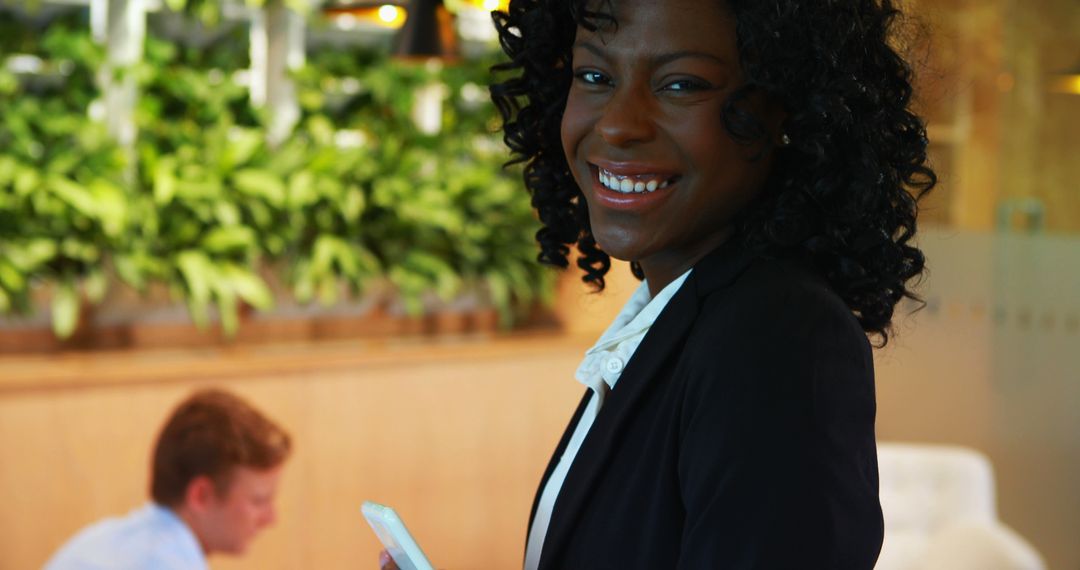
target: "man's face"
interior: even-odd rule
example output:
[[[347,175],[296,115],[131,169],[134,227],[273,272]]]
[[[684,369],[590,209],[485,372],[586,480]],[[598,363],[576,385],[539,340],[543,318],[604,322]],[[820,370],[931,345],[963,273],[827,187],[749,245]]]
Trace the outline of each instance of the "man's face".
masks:
[[[259,470],[243,467],[235,467],[225,490],[211,499],[202,517],[204,549],[208,552],[222,552],[235,555],[243,554],[257,533],[274,522],[276,518],[274,500],[281,471],[281,466],[265,470]]]

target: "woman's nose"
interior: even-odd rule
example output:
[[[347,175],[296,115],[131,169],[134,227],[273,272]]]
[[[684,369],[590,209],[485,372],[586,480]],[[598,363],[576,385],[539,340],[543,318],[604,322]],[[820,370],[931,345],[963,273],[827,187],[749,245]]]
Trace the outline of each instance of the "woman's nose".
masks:
[[[652,102],[643,89],[635,87],[627,87],[615,91],[605,105],[601,116],[595,124],[595,131],[610,145],[620,147],[651,140],[655,135],[655,126],[652,119]]]

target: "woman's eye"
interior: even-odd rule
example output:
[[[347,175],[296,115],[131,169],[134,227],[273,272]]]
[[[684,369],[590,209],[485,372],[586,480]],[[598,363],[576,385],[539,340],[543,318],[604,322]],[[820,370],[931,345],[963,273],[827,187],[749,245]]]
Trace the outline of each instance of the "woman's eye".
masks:
[[[580,71],[575,73],[575,77],[587,84],[594,85],[605,85],[609,83],[607,77],[600,73],[595,71],[584,70],[586,71]]]
[[[661,89],[665,91],[680,92],[685,92],[701,90],[709,88],[708,84],[699,80],[685,79],[680,79],[668,83]]]

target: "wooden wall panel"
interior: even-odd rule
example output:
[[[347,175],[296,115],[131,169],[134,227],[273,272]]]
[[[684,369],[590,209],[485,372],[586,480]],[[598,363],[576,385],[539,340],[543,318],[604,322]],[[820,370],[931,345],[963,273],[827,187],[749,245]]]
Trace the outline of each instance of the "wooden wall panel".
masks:
[[[259,354],[218,352],[161,358],[158,374],[146,354],[99,356],[89,376],[67,385],[55,374],[42,390],[21,388],[36,367],[48,368],[47,360],[11,362],[0,382],[20,387],[0,392],[0,515],[0,569],[36,568],[76,529],[105,515],[122,513],[145,501],[149,448],[162,419],[176,402],[198,386],[217,385],[238,392],[284,424],[296,438],[296,452],[285,472],[279,499],[279,523],[257,539],[249,556],[242,559],[214,558],[213,566],[220,569],[374,568],[379,545],[359,513],[360,502],[368,498],[395,506],[438,566],[449,568],[502,568],[520,565],[530,501],[541,471],[583,389],[571,377],[588,339],[550,339],[537,341],[497,341],[463,347],[431,345],[403,349],[397,362],[368,362],[361,354],[352,369],[339,361],[355,349],[344,343],[320,356],[339,365],[328,370],[318,366],[276,374],[252,362],[253,375],[215,375],[213,363],[228,371]],[[188,364],[200,374],[177,380],[175,367]],[[145,371],[141,380],[118,371],[133,366]],[[125,381],[109,386],[110,367]]]

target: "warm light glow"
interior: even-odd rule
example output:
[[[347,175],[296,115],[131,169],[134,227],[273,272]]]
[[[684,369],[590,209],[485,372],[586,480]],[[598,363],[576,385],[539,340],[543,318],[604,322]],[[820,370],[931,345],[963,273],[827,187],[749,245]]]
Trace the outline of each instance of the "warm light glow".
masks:
[[[1061,76],[1052,81],[1050,86],[1050,90],[1058,93],[1073,94],[1080,95],[1080,74],[1075,75],[1069,75]]]
[[[328,9],[324,13],[334,21],[339,28],[348,30],[357,29],[362,25],[375,26],[382,28],[397,29],[403,27],[407,14],[406,10],[400,7],[388,4],[383,6],[335,8]]]
[[[397,21],[401,15],[402,10],[396,6],[392,5],[383,5],[378,8],[378,16],[384,23],[391,24]]]
[[[357,25],[357,21],[356,17],[348,13],[344,13],[339,15],[335,16],[334,21],[338,27],[344,30],[350,30],[355,29]]]
[[[507,11],[509,4],[509,0],[467,0],[463,3],[488,12],[496,10]]]

